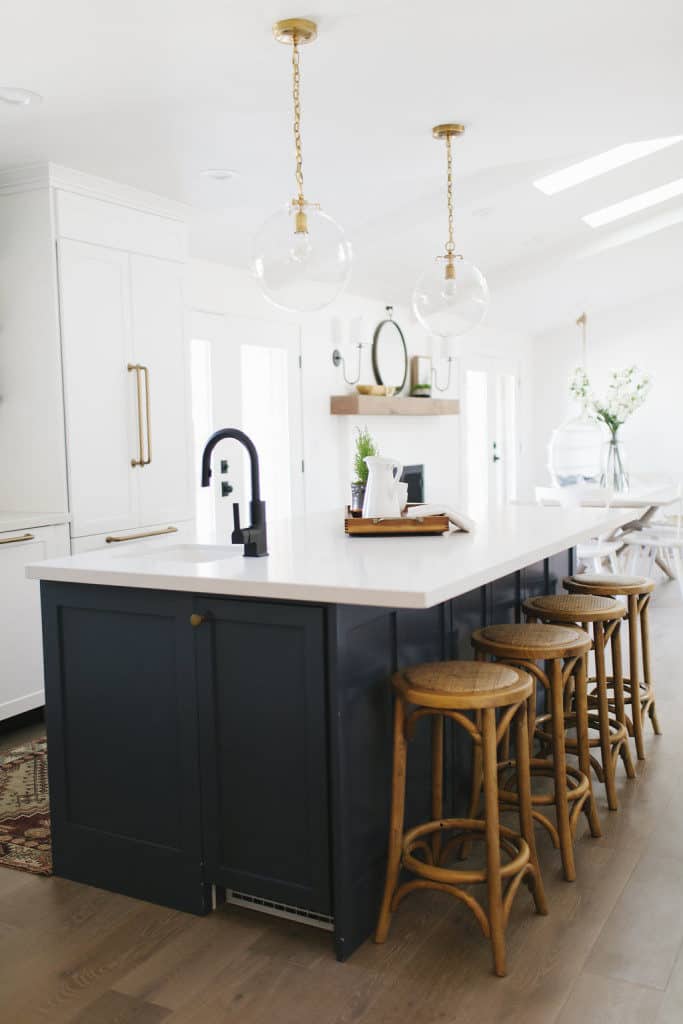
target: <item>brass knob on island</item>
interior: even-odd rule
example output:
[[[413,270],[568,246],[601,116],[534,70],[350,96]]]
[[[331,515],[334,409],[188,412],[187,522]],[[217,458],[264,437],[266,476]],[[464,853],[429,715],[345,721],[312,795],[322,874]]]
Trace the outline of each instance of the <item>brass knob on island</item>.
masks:
[[[194,613],[190,617],[190,622],[191,626],[196,628],[203,624],[206,620],[204,616]]]

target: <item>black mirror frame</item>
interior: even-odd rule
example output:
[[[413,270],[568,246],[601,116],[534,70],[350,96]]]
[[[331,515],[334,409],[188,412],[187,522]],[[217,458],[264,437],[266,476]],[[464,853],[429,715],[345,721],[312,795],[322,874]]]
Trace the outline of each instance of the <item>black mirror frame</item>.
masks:
[[[403,347],[404,363],[404,375],[401,383],[396,389],[396,395],[400,394],[405,388],[407,381],[409,365],[407,346],[403,333],[397,322],[393,320],[393,307],[386,307],[388,316],[378,324],[373,334],[372,349],[372,364],[374,376],[377,384],[384,385],[379,368],[378,359],[378,343],[381,330],[385,325],[390,324],[394,327],[398,334]]]

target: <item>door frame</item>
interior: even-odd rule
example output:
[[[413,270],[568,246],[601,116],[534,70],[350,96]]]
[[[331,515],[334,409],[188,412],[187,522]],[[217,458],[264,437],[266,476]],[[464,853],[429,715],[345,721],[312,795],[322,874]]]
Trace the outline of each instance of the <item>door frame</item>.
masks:
[[[463,356],[458,361],[458,392],[460,396],[462,423],[459,442],[459,493],[463,495],[463,504],[469,508],[468,470],[467,459],[467,400],[466,375],[469,370],[479,370],[490,374],[496,372],[501,375],[512,375],[515,379],[515,421],[517,468],[517,490],[520,486],[519,469],[521,464],[522,448],[521,425],[521,375],[522,365],[520,359],[512,356],[508,357],[493,353],[482,352]]]

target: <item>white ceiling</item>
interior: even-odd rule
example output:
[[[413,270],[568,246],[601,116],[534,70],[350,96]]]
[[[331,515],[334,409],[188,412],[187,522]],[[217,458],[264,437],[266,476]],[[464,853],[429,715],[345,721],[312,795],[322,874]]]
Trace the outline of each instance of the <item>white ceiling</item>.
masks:
[[[47,159],[193,204],[192,254],[245,266],[252,232],[268,213],[291,197],[293,176],[289,51],[273,42],[270,24],[279,17],[303,15],[319,20],[319,39],[302,52],[305,192],[345,226],[356,255],[351,290],[396,303],[408,301],[415,277],[445,240],[444,151],[431,137],[431,124],[446,120],[464,120],[469,130],[456,144],[456,229],[459,250],[483,269],[492,287],[492,322],[537,331],[575,316],[583,308],[597,311],[678,285],[683,275],[683,223],[595,254],[587,248],[623,232],[623,225],[591,230],[580,215],[683,175],[683,144],[550,198],[531,187],[534,178],[624,142],[683,133],[683,5],[677,0],[573,0],[562,5],[544,0],[466,0],[323,0],[304,10],[283,2],[259,4],[211,0],[120,0],[115,4],[78,0],[23,0],[5,10],[0,41],[0,84],[22,86],[43,93],[45,103],[35,108],[0,107],[0,168]],[[198,172],[216,166],[237,168],[240,178],[223,184],[204,180]],[[628,220],[638,227],[683,206],[680,199]]]

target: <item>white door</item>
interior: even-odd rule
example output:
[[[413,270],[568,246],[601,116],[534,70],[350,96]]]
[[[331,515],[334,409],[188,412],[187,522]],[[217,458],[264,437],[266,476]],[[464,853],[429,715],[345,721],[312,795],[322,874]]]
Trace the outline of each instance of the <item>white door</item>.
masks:
[[[474,519],[484,517],[491,507],[501,507],[516,497],[518,466],[518,415],[517,404],[518,372],[515,363],[493,357],[467,358],[463,362],[461,384],[464,447],[465,491],[468,510]]]
[[[192,404],[195,445],[195,472],[198,476],[201,452],[209,434],[222,427],[239,427],[252,438],[259,454],[262,499],[266,501],[267,521],[272,522],[302,514],[304,510],[300,337],[299,327],[237,316],[194,313],[191,325]],[[232,504],[240,502],[242,524],[249,522],[249,464],[247,454],[234,442],[226,441],[214,451],[211,495],[198,493],[196,511],[199,528],[224,536],[232,531]]]
[[[134,255],[130,258],[131,272],[131,299],[134,363],[145,368],[140,375],[140,387],[149,389],[149,424],[143,415],[145,456],[150,460],[138,471],[139,499],[139,526],[144,527],[167,521],[190,520],[194,515],[190,477],[191,457],[191,425],[189,411],[189,373],[184,330],[183,265],[151,257]]]
[[[137,436],[134,375],[127,368],[132,359],[130,312],[129,258],[127,254],[103,247],[67,240],[59,240],[59,283],[70,509],[72,516],[72,535],[81,536],[137,526],[137,479],[131,463],[137,452]]]
[[[67,528],[48,527],[14,531],[0,534],[0,721],[43,705],[44,701],[40,591],[39,582],[25,578],[26,564],[68,554]]]

